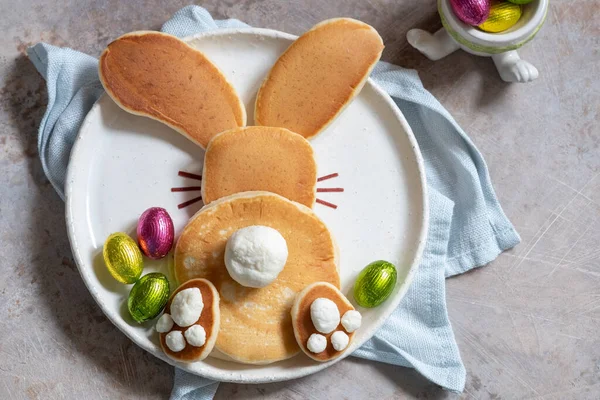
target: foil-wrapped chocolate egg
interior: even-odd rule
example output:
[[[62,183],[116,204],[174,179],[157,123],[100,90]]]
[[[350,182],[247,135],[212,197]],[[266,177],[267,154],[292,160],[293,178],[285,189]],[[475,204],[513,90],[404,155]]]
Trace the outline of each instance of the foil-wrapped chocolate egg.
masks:
[[[490,10],[490,0],[450,0],[450,4],[456,16],[465,23],[471,25],[476,26],[484,22],[488,17]]]
[[[532,2],[534,0],[507,0],[510,1],[512,3],[522,5],[528,4]]]
[[[103,249],[103,257],[108,270],[113,277],[120,282],[128,284],[136,282],[139,278],[143,269],[143,258],[136,242],[126,234],[121,232],[117,232],[110,235],[105,241]]]
[[[520,18],[522,13],[522,10],[520,5],[509,2],[494,2],[491,6],[489,16],[483,23],[478,26],[483,31],[492,33],[496,33],[504,31],[510,28],[516,24]]]
[[[397,272],[395,266],[389,262],[380,260],[371,263],[364,268],[360,273],[355,283],[353,292],[355,299],[360,306],[369,308],[378,306],[390,296],[397,282]]]
[[[171,218],[167,211],[163,208],[157,207],[153,207],[146,210],[139,218],[137,229],[137,235],[139,246],[143,253],[151,259],[160,259],[166,256],[172,248],[174,240],[174,226]]]
[[[170,288],[168,280],[163,273],[150,273],[145,275],[136,282],[130,291],[127,304],[130,315],[136,322],[141,323],[154,318],[163,310],[169,298],[170,292]]]

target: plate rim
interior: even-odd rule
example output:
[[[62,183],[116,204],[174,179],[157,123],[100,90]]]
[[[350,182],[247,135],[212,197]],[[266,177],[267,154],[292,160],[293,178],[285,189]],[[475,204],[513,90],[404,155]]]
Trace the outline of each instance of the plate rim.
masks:
[[[190,370],[187,365],[170,359],[164,353],[137,341],[127,330],[130,325],[125,322],[119,313],[107,307],[98,292],[93,286],[93,282],[89,276],[94,273],[94,269],[84,268],[85,263],[75,234],[73,188],[77,171],[74,166],[79,150],[93,117],[98,111],[102,102],[111,100],[105,91],[88,112],[78,132],[70,154],[65,183],[65,215],[68,238],[77,268],[87,289],[106,317],[127,337],[140,348],[171,365],[198,376],[223,382],[244,383],[268,383],[285,381],[304,377],[320,371],[336,363],[349,356],[373,336],[398,306],[406,294],[419,267],[426,242],[429,225],[429,201],[424,162],[419,146],[410,126],[401,111],[387,92],[386,92],[369,77],[366,83],[386,102],[404,129],[414,155],[421,186],[422,206],[421,212],[422,216],[417,249],[405,279],[389,310],[376,318],[364,340],[352,342],[348,350],[338,358],[299,369],[287,369],[276,375],[258,377],[245,374],[245,371],[225,371],[221,369],[216,375],[211,372]],[[197,39],[240,34],[254,34],[258,36],[295,40],[298,36],[277,30],[247,27],[249,28],[229,28],[203,32],[182,38],[187,43]]]

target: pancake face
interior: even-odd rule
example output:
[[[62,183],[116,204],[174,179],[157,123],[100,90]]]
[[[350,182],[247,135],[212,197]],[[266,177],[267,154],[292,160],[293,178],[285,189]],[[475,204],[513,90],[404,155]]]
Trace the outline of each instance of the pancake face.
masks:
[[[362,22],[346,18],[323,21],[301,36],[286,50],[273,67],[258,93],[255,110],[255,121],[257,125],[285,127],[300,134],[308,139],[318,134],[342,111],[362,88],[370,72],[380,57],[384,46],[381,38],[372,27]]]
[[[202,186],[202,196],[206,204],[223,197],[237,193],[256,190],[273,192],[312,208],[315,201],[317,170],[312,147],[302,136],[283,128],[255,126],[231,130],[215,136],[210,142],[205,155]]]
[[[348,333],[340,323],[333,332],[326,334],[317,331],[312,321],[310,309],[312,302],[318,298],[326,298],[332,301],[336,304],[341,316],[349,310],[355,310],[352,305],[338,289],[324,282],[318,282],[311,285],[298,294],[295,301],[291,312],[293,320],[294,333],[297,341],[303,352],[313,359],[323,362],[339,357],[345,350],[339,351],[335,350],[331,342],[331,337],[334,332],[341,331],[347,334],[351,343],[355,332]],[[308,338],[313,334],[320,334],[326,337],[327,341],[327,346],[323,352],[317,353],[312,353],[307,347]]]
[[[122,36],[108,45],[100,57],[99,68],[100,79],[106,91],[116,103],[128,112],[153,118],[170,126],[204,148],[212,137],[220,132],[245,125],[246,115],[244,107],[233,87],[219,70],[200,52],[173,36],[157,32],[134,32]]]
[[[206,343],[202,346],[198,347],[187,344],[184,349],[178,352],[174,352],[167,347],[166,342],[166,338],[167,332],[159,334],[160,343],[163,350],[169,357],[175,360],[185,362],[192,362],[201,360],[207,357],[214,347],[220,327],[219,304],[219,296],[214,286],[209,281],[202,279],[194,279],[184,283],[174,291],[169,300],[164,311],[164,312],[171,315],[171,304],[176,294],[185,289],[192,288],[196,288],[200,289],[204,305],[200,318],[192,325],[199,325],[203,327],[206,333]],[[182,328],[174,324],[169,332],[178,331],[185,332],[189,327]]]
[[[221,325],[216,345],[217,349],[234,360],[245,363],[265,364],[288,358],[298,353],[299,349],[294,336],[290,312],[296,293],[311,283],[324,280],[339,288],[336,249],[332,236],[326,227],[309,208],[290,201],[276,194],[265,192],[248,192],[220,199],[205,207],[192,218],[181,234],[175,250],[175,275],[180,282],[199,277],[208,279],[215,285],[220,294]],[[286,240],[288,248],[288,257],[286,265],[275,281],[263,288],[258,289],[241,286],[228,275],[224,262],[224,252],[227,240],[238,229],[253,225],[262,225],[276,229]]]

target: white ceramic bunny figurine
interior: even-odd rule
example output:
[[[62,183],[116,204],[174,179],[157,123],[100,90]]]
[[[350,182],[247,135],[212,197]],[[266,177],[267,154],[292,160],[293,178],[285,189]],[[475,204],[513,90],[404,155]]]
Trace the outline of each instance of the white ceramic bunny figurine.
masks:
[[[460,21],[453,13],[448,0],[438,0],[438,10],[444,27],[433,34],[420,29],[408,30],[407,39],[410,44],[431,60],[436,61],[461,48],[466,51],[475,55],[492,57],[498,71],[502,79],[507,82],[528,82],[536,79],[539,74],[537,68],[530,63],[520,58],[516,50],[533,38],[543,24],[548,7],[548,0],[535,0],[525,7],[522,17],[516,25],[507,31],[493,34],[481,31]]]

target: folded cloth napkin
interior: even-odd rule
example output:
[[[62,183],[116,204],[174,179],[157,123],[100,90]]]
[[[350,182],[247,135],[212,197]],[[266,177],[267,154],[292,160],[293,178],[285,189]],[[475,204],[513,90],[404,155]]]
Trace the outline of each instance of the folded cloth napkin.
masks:
[[[371,77],[386,90],[403,113],[414,132],[424,159],[429,193],[430,219],[429,234],[420,267],[408,292],[398,308],[374,337],[352,355],[362,358],[414,368],[431,381],[451,391],[460,392],[464,387],[466,374],[448,318],[445,300],[445,278],[491,262],[499,253],[518,244],[520,238],[503,212],[494,193],[485,162],[475,146],[450,115],[431,94],[424,89],[416,72],[381,62],[374,69]],[[71,147],[84,117],[103,91],[98,79],[96,59],[75,51],[40,43],[28,49],[30,59],[48,83],[48,106],[39,129],[39,154],[46,174],[60,196],[64,198],[63,186]],[[214,29],[248,27],[238,20],[214,20],[203,7],[189,6],[180,10],[162,27],[162,31],[182,37]],[[172,399],[212,399],[219,383],[176,369]]]

